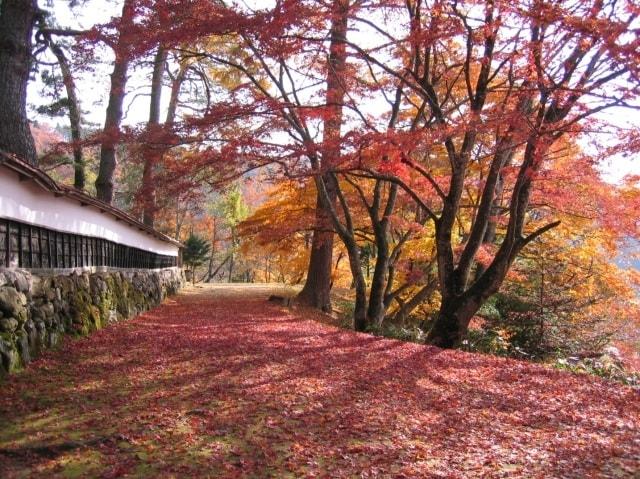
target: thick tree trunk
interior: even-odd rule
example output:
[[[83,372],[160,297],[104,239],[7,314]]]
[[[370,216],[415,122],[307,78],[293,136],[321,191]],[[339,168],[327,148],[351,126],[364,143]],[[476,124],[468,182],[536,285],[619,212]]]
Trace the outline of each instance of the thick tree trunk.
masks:
[[[362,267],[358,245],[354,242],[346,245],[348,252],[349,261],[353,279],[353,283],[355,290],[354,319],[354,329],[357,331],[366,331],[369,324],[367,316],[367,298],[366,283],[362,271]]]
[[[113,71],[111,75],[111,85],[101,146],[99,173],[95,183],[98,199],[112,204],[114,186],[113,179],[116,167],[116,148],[123,112],[123,103],[126,91],[127,74],[130,58],[127,41],[131,40],[121,36],[115,49],[115,58]],[[131,23],[133,19],[134,11],[132,0],[126,0],[123,7],[121,22],[125,26]]]
[[[101,145],[99,173],[95,183],[98,198],[108,203],[112,203],[113,199],[113,190],[114,186],[113,179],[116,167],[116,153],[117,137],[119,133],[119,128],[122,116],[122,106],[125,93],[126,75],[128,64],[126,61],[122,63],[117,63],[111,76],[111,91],[107,111],[104,130],[104,138]]]
[[[154,61],[154,65],[152,77],[149,119],[147,125],[147,132],[150,136],[143,148],[144,165],[141,191],[143,204],[143,221],[145,225],[153,226],[155,221],[156,205],[156,198],[154,170],[162,154],[162,146],[154,144],[154,140],[153,135],[158,132],[160,119],[160,107],[163,83],[163,76],[167,53],[163,47],[159,45]]]
[[[346,67],[346,41],[349,5],[349,0],[333,0],[333,15],[330,35],[331,39],[327,76],[326,104],[330,113],[324,123],[321,170],[328,171],[337,164],[340,154],[340,133],[342,122],[342,114],[345,92],[342,77]],[[330,297],[334,233],[330,213],[326,211],[319,197],[316,206],[316,227],[314,233],[306,283],[298,297],[298,301],[328,312],[332,310]],[[335,189],[328,175],[324,175],[329,204],[335,205],[336,198]]]
[[[297,298],[299,302],[326,312],[332,312],[330,295],[333,263],[332,257],[334,244],[334,234],[332,221],[329,214],[323,206],[321,199],[317,197],[316,210],[316,229],[314,230],[306,281],[304,286]],[[329,199],[334,205],[336,201],[336,193],[333,180],[329,175],[325,175],[325,182]]]
[[[466,336],[468,330],[468,326],[472,318],[482,305],[482,301],[474,298],[453,298],[442,302],[440,309],[432,327],[427,336],[426,341],[430,344],[443,348],[453,348],[458,347]]]
[[[432,329],[427,337],[427,341],[442,347],[456,347],[466,335],[469,322],[484,302],[499,290],[511,265],[521,250],[529,243],[551,229],[559,225],[559,221],[549,223],[526,236],[522,235],[534,177],[531,172],[540,165],[539,159],[548,152],[548,144],[533,135],[525,146],[524,159],[519,171],[510,202],[509,220],[503,240],[491,263],[477,280],[469,286],[461,280],[466,276],[458,274],[460,268],[453,270],[450,242],[446,246],[438,244],[438,262],[442,300],[441,308]],[[443,215],[436,228],[437,241],[443,241],[444,235],[438,230],[442,224]]]
[[[38,9],[37,0],[1,0],[0,5],[0,150],[15,154],[21,159],[31,164],[37,164],[35,145],[30,130],[26,112],[27,87],[31,62],[31,44],[32,31]]]
[[[354,330],[357,331],[362,332],[366,331],[368,326],[366,300],[366,286],[363,281],[360,285],[358,280],[354,280],[356,293],[354,309]]]
[[[378,248],[375,266],[369,296],[367,315],[367,320],[369,324],[376,326],[381,326],[385,316],[386,308],[384,301],[387,288],[387,275],[389,263],[389,256],[388,247],[385,237],[384,241],[376,241]]]
[[[73,143],[74,171],[74,187],[79,190],[84,190],[85,186],[85,166],[83,156],[83,150],[81,144],[81,113],[77,96],[75,83],[68,60],[61,47],[50,41],[50,48],[53,54],[55,55],[61,70],[69,104],[69,117],[71,136]]]
[[[466,336],[470,321],[485,301],[499,289],[515,256],[524,243],[520,243],[511,245],[506,243],[508,238],[503,241],[501,249],[484,273],[467,289],[463,291],[460,285],[452,282],[444,284],[440,281],[441,305],[433,325],[426,338],[427,342],[443,348],[454,348],[459,346],[461,342]]]
[[[226,263],[228,261],[231,259],[231,255],[228,255],[223,261],[212,273],[208,281],[215,278],[215,277],[222,268]]]

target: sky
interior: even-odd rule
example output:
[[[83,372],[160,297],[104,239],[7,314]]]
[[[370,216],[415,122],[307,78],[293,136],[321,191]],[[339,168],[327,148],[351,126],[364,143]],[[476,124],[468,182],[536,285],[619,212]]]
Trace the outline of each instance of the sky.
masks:
[[[113,55],[111,49],[101,46],[98,57],[102,60],[92,72],[83,72],[76,76],[77,87],[84,121],[91,124],[102,126],[106,112],[107,96],[109,89]],[[86,30],[97,24],[106,22],[113,17],[117,17],[121,14],[122,0],[91,0],[74,8],[69,8],[69,0],[49,0],[50,6],[45,9],[54,12],[57,25],[71,29]],[[150,71],[140,68],[135,68],[130,73],[127,98],[124,105],[125,111],[124,125],[133,125],[147,121],[149,112],[148,99],[139,95],[146,92],[148,82],[145,78],[150,77]],[[41,95],[42,84],[37,76],[29,85],[28,100],[33,104],[44,104],[50,101]],[[68,124],[65,117],[52,120],[45,117],[40,117],[37,119],[50,124]],[[54,61],[53,57],[49,54],[49,60]]]
[[[112,54],[109,49],[102,47],[99,56],[103,61],[91,72],[84,72],[76,78],[84,121],[99,127],[103,124],[106,106],[106,97],[109,87],[109,76],[111,69]],[[73,9],[69,7],[69,0],[49,0],[47,9],[55,13],[55,17],[59,26],[77,29],[90,29],[94,24],[102,23],[114,16],[119,16],[123,0],[91,0]],[[148,99],[150,68],[138,66],[131,71],[128,86],[128,92],[125,102],[125,112],[124,125],[133,125],[146,122],[149,112]],[[612,183],[618,183],[626,174],[640,174],[640,158],[616,156],[601,165],[602,177]],[[640,126],[640,110],[613,109],[601,114],[602,118],[619,126],[628,127],[633,125]],[[30,82],[28,100],[30,104],[35,105],[50,103],[41,95],[42,85],[37,76],[35,81]],[[68,125],[65,117],[53,119],[41,116],[31,109],[30,118],[53,126],[57,124]],[[264,6],[265,0],[247,0],[243,2],[251,7]],[[164,92],[163,101],[165,108],[168,100],[168,92]]]

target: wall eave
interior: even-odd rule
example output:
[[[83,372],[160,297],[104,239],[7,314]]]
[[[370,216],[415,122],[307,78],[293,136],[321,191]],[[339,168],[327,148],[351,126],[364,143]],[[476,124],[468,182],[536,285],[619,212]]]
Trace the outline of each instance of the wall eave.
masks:
[[[64,185],[60,185],[42,170],[18,159],[16,156],[0,151],[0,166],[12,171],[18,175],[19,181],[32,181],[46,191],[50,192],[56,197],[64,197],[78,202],[83,206],[94,208],[101,213],[110,215],[118,221],[122,221],[130,226],[139,230],[159,240],[181,248],[184,246],[178,241],[139,221],[127,213],[109,204],[90,196],[85,193],[70,187]]]

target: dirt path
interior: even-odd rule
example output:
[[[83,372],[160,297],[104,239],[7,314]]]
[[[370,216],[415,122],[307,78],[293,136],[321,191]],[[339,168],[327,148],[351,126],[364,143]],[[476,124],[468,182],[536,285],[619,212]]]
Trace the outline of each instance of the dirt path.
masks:
[[[635,477],[640,469],[640,396],[630,389],[588,377],[570,375],[521,362],[448,351],[353,333],[310,320],[307,311],[289,310],[265,301],[274,288],[242,286],[192,289],[134,320],[113,325],[87,338],[67,341],[60,350],[49,352],[23,372],[0,382],[0,477],[277,477],[475,477],[542,478]]]

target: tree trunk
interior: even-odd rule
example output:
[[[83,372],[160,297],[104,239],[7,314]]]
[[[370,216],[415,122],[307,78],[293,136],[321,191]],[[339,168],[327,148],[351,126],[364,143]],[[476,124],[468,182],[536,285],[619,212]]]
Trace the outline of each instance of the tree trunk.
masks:
[[[453,348],[458,347],[466,336],[469,324],[472,318],[482,305],[482,301],[475,298],[458,298],[454,297],[441,303],[440,309],[432,327],[427,336],[426,341],[430,344],[443,348]]]
[[[209,260],[208,267],[208,271],[205,282],[209,282],[213,276],[213,266],[214,256],[216,252],[216,223],[214,218],[213,226],[213,230],[212,234]]]
[[[346,41],[349,5],[349,0],[334,0],[332,8],[333,15],[330,36],[331,40],[326,82],[326,103],[329,114],[324,122],[321,171],[328,171],[336,164],[340,154],[340,133],[342,122],[342,114],[345,92],[342,78],[346,67]],[[332,310],[330,297],[332,269],[332,259],[334,235],[330,214],[325,209],[319,197],[316,204],[316,221],[306,282],[297,299],[301,302],[328,312]],[[324,177],[330,204],[335,205],[336,194],[329,176],[325,173]]]
[[[326,312],[332,312],[330,295],[333,263],[332,258],[334,239],[333,225],[329,214],[323,206],[321,200],[317,197],[316,210],[316,227],[314,231],[307,275],[305,285],[296,298],[299,302]],[[330,201],[335,205],[336,195],[333,181],[328,175],[324,175]]]
[[[74,187],[79,190],[84,190],[86,177],[85,172],[85,166],[83,156],[83,150],[81,144],[81,113],[77,96],[75,83],[68,60],[64,52],[60,46],[50,41],[50,48],[57,60],[61,70],[69,104],[69,118],[71,134],[73,145],[74,169]]]
[[[378,248],[375,266],[369,296],[369,300],[367,314],[367,322],[378,327],[382,325],[386,311],[386,307],[384,303],[385,294],[387,287],[387,274],[389,263],[388,245],[385,237],[384,241],[376,241]]]
[[[368,208],[373,227],[375,240],[376,259],[369,297],[367,316],[368,323],[377,327],[382,325],[388,305],[386,297],[389,292],[393,278],[388,276],[390,263],[392,259],[389,244],[389,217],[392,213],[395,206],[397,195],[397,185],[389,185],[389,192],[386,204],[381,212],[381,206],[383,198],[384,183],[377,180],[373,192],[372,204]]]
[[[180,66],[177,74],[172,82],[169,102],[165,122],[165,127],[170,127],[174,124],[177,111],[179,96],[182,85],[186,77],[189,65],[187,62],[183,62]]]
[[[160,105],[162,92],[164,68],[167,56],[166,50],[161,46],[159,46],[154,60],[154,65],[152,77],[149,119],[147,125],[147,132],[150,136],[143,148],[144,165],[141,189],[143,206],[143,223],[153,227],[155,221],[156,205],[156,199],[154,170],[162,154],[161,146],[153,143],[157,140],[152,136],[158,132],[160,119]]]
[[[110,204],[113,200],[113,178],[116,167],[116,148],[123,112],[123,104],[127,79],[127,74],[130,57],[127,42],[131,40],[121,34],[115,49],[115,58],[113,71],[111,75],[111,85],[101,146],[99,173],[95,183],[98,199]],[[121,22],[125,26],[131,23],[133,19],[134,11],[132,0],[126,0],[123,7]]]
[[[180,201],[177,197],[175,204],[176,218],[175,238],[179,240],[182,229],[186,214],[186,206],[182,211],[180,208]]]
[[[369,324],[367,319],[367,306],[366,283],[363,275],[359,249],[356,243],[346,244],[350,266],[353,278],[353,283],[355,290],[354,319],[354,331],[366,331]]]
[[[270,261],[270,257],[268,255],[265,259],[266,263],[266,275],[265,273],[267,283],[270,283],[271,275]]]
[[[496,242],[498,221],[503,211],[501,207],[502,197],[504,189],[504,179],[502,173],[499,173],[496,182],[494,197],[491,208],[491,214],[487,220],[487,224],[484,236],[482,242],[484,244],[493,244]],[[486,269],[484,265],[477,263],[476,266],[475,280],[479,279]],[[504,166],[509,166],[512,160],[513,154],[510,154],[505,162]]]
[[[143,151],[144,161],[143,179],[140,193],[143,198],[143,222],[151,226],[155,224],[155,215],[160,206],[157,200],[157,176],[156,172],[165,154],[169,149],[168,144],[162,145],[147,145]],[[150,107],[149,132],[154,128],[160,133],[159,116],[163,69],[166,61],[167,51],[160,46],[154,61],[154,70],[152,80],[152,89]],[[185,79],[188,68],[188,64],[183,61],[176,76],[172,81],[169,102],[163,129],[165,134],[169,132],[175,121],[177,110],[180,90]]]
[[[213,269],[213,254],[210,254],[208,264],[207,272],[206,276],[201,280],[204,282],[209,282],[210,279],[212,275]]]
[[[235,264],[235,256],[234,252],[235,248],[235,239],[233,227],[231,229],[231,250],[229,256],[230,258],[229,267],[228,282],[231,283],[233,279],[233,272]]]
[[[230,256],[227,256],[223,261],[223,262],[219,264],[217,268],[211,272],[208,272],[202,279],[203,282],[210,282],[215,279],[215,277],[226,263],[230,260]]]
[[[26,113],[26,104],[27,90],[31,61],[31,42],[32,32],[38,7],[36,0],[1,0],[0,5],[0,150],[15,154],[22,160],[34,165],[37,163],[35,146]]]

